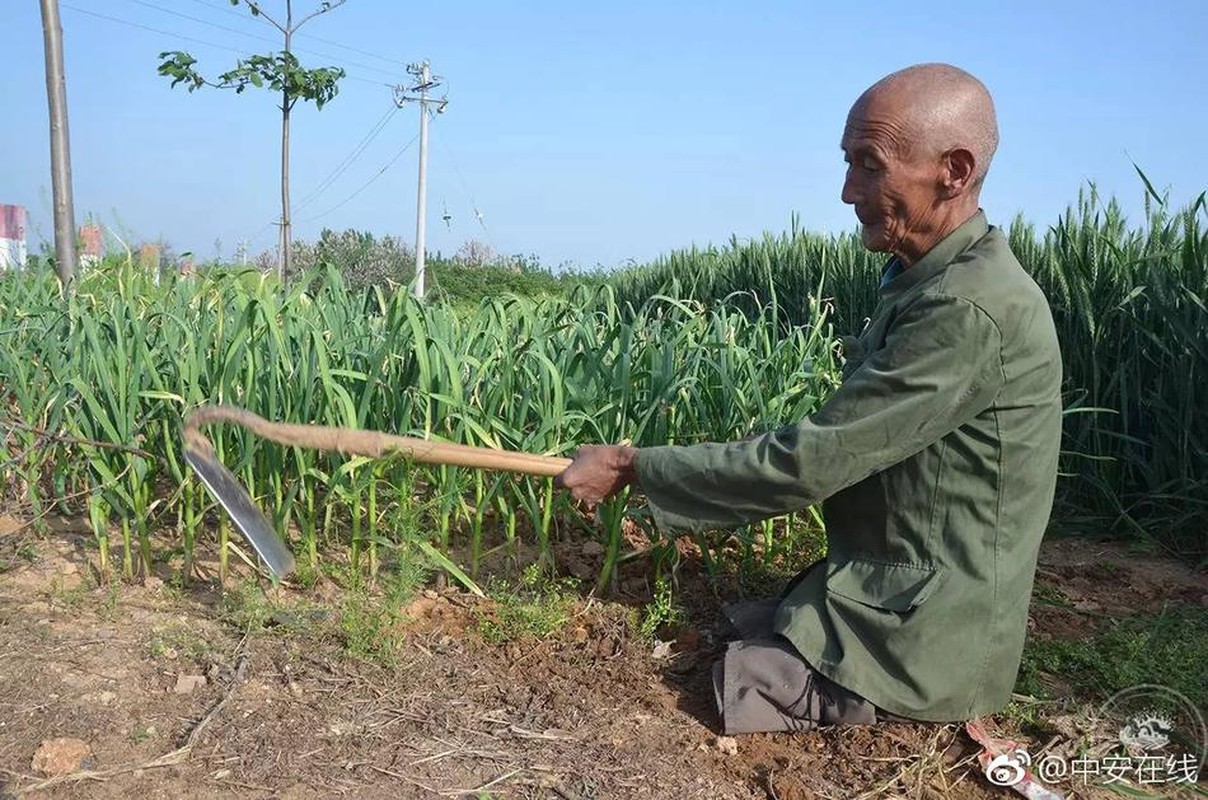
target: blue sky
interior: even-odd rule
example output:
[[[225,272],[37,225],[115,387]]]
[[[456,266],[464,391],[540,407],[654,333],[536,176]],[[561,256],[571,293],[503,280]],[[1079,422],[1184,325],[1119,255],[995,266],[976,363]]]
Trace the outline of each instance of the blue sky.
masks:
[[[404,65],[427,57],[448,83],[450,107],[430,125],[428,249],[449,252],[474,237],[505,253],[536,254],[546,265],[613,266],[683,248],[784,230],[795,212],[806,228],[823,231],[855,230],[854,216],[838,199],[844,167],[837,143],[849,105],[866,86],[890,71],[919,61],[946,61],[967,68],[987,83],[997,103],[1002,142],[982,199],[992,221],[1004,222],[1020,212],[1041,227],[1051,224],[1090,180],[1139,218],[1143,189],[1130,161],[1135,160],[1178,206],[1208,188],[1208,4],[1199,0],[1140,2],[663,2],[596,4],[539,1],[412,3],[352,0],[307,25],[294,43],[305,66],[343,65],[349,72],[338,97],[321,111],[299,105],[294,114],[292,177],[296,237],[314,238],[323,227],[352,228],[414,240],[416,146],[379,171],[417,135],[418,108],[399,109],[337,181],[301,205],[393,107],[390,84],[409,82]],[[220,0],[62,0],[76,209],[135,241],[165,239],[178,251],[230,256],[243,238],[254,252],[274,245],[278,204],[279,115],[268,92],[174,91],[155,71],[160,50],[188,49],[210,75],[226,70],[244,53],[275,49],[270,40],[276,31]],[[6,2],[0,39],[6,75],[0,89],[0,201],[29,208],[31,250],[51,234],[51,195],[41,28],[37,2]],[[284,7],[284,0],[265,0],[266,10]]]

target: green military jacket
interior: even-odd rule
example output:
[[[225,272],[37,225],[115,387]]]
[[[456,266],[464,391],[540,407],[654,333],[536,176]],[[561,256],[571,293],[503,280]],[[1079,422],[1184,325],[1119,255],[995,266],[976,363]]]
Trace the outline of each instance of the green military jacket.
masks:
[[[842,384],[818,412],[799,422],[741,442],[639,449],[636,473],[658,526],[671,531],[728,528],[823,502],[829,552],[784,595],[774,624],[815,669],[890,713],[922,720],[953,721],[998,711],[1008,702],[1019,668],[1038,548],[1052,508],[1061,430],[1061,357],[1050,310],[1042,292],[1013,256],[1003,232],[978,212],[913,265],[883,282],[878,306],[861,335],[846,338]]]

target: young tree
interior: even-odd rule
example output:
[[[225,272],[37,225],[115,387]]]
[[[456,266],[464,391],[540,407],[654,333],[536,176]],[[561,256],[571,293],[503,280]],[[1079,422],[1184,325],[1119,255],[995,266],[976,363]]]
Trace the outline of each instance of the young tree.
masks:
[[[460,246],[454,257],[455,261],[470,267],[480,267],[494,264],[498,260],[498,256],[490,245],[477,239],[469,239]]]
[[[174,51],[160,53],[159,74],[172,79],[172,88],[183,82],[190,93],[204,86],[229,89],[241,94],[249,85],[256,88],[266,87],[281,94],[281,200],[282,206],[279,235],[278,275],[282,280],[289,271],[291,235],[289,192],[289,164],[290,114],[297,100],[312,101],[319,110],[338,94],[338,81],[346,75],[342,68],[328,67],[304,69],[291,51],[292,37],[306,22],[343,4],[346,0],[326,0],[316,9],[295,23],[292,11],[292,0],[285,0],[285,14],[282,23],[268,15],[257,0],[229,0],[233,6],[246,5],[254,17],[261,17],[278,29],[283,37],[283,49],[280,53],[258,54],[238,61],[235,68],[220,75],[216,81],[209,81],[195,70],[196,59],[186,52]]]

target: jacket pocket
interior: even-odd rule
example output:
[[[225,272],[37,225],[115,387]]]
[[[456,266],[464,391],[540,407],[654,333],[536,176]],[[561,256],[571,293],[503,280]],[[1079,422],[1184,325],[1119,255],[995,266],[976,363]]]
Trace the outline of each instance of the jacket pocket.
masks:
[[[908,612],[924,602],[941,582],[942,572],[939,568],[920,565],[887,563],[861,559],[849,559],[828,564],[827,575],[827,594],[839,596],[869,606],[895,612]]]

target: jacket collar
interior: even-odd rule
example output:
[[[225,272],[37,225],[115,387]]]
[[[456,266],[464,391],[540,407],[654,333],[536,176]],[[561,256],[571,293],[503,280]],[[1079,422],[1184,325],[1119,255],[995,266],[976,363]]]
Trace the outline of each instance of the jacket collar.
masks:
[[[990,230],[983,210],[979,209],[976,213],[940,241],[918,261],[909,268],[903,268],[896,256],[889,261],[882,274],[879,296],[884,299],[898,295],[946,268],[955,258],[985,236]]]

